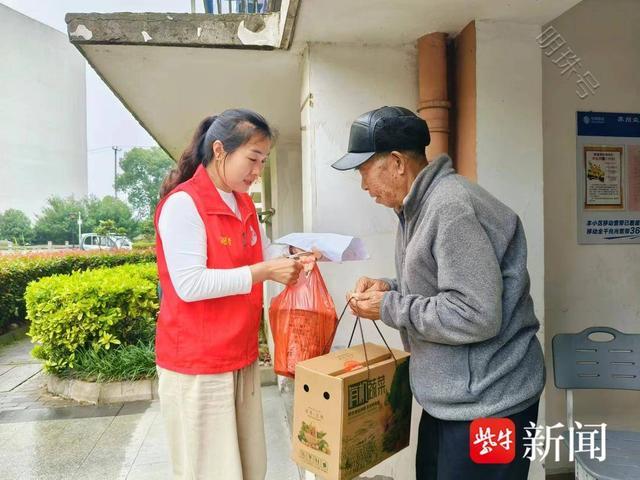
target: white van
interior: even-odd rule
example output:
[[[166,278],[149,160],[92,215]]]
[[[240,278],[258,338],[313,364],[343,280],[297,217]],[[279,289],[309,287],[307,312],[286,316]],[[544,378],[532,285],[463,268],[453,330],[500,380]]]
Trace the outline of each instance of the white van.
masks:
[[[132,250],[132,241],[125,236],[119,235],[111,235],[101,236],[95,233],[87,233],[82,234],[81,249],[84,250],[116,250],[121,249],[128,250]]]

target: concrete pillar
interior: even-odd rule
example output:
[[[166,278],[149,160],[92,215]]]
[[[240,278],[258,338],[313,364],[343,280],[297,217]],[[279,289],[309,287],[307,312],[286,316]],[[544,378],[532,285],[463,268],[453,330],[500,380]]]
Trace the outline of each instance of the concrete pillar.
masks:
[[[392,210],[377,204],[361,188],[361,179],[358,171],[340,172],[331,168],[331,164],[346,153],[351,123],[362,113],[384,105],[412,106],[417,103],[416,49],[414,45],[388,46],[373,46],[310,44],[304,58],[301,119],[302,137],[302,198],[305,231],[338,233],[360,237],[364,241],[371,258],[367,261],[338,264],[321,263],[320,267],[329,290],[340,312],[344,306],[346,293],[352,289],[360,276],[395,276],[393,257],[397,218]],[[345,346],[348,340],[353,318],[347,315],[338,330],[335,342],[336,346]],[[400,346],[399,336],[396,331],[381,325],[395,344]],[[378,334],[371,324],[365,331],[373,340]],[[389,71],[395,71],[394,82],[388,82]]]
[[[360,276],[382,277],[395,275],[393,256],[397,217],[391,210],[376,204],[360,187],[361,180],[358,172],[338,172],[329,166],[346,152],[351,123],[362,113],[386,105],[398,105],[410,108],[418,103],[417,66],[417,52],[414,44],[374,46],[322,44],[310,44],[304,56],[301,104],[304,227],[306,231],[339,233],[358,236],[363,239],[371,257],[368,261],[319,265],[326,283],[339,311],[345,306],[345,293],[352,289]],[[412,447],[384,462],[362,477],[370,478],[379,475],[397,479],[414,478],[415,427]],[[346,346],[353,324],[354,318],[347,314],[338,330],[334,346]],[[399,333],[378,322],[390,345],[401,348]],[[379,342],[377,333],[371,322],[364,322],[365,337],[374,342]],[[393,81],[389,81],[389,72],[393,72]]]
[[[428,124],[432,141],[427,149],[427,158],[434,158],[443,153],[449,153],[449,110],[451,106],[448,94],[446,33],[433,33],[421,37],[418,41],[418,64],[419,94],[418,113]]]
[[[282,140],[277,142],[271,160],[270,183],[271,191],[270,204],[276,211],[272,221],[272,231],[274,240],[288,233],[302,231],[303,227],[301,204],[302,200],[301,169],[301,153],[299,140],[294,142]]]
[[[455,106],[455,119],[453,123],[454,138],[450,139],[454,153],[453,161],[457,172],[473,181],[477,181],[476,134],[476,39],[475,22],[471,22],[463,29],[455,39],[455,90],[453,94],[453,102]]]
[[[476,61],[477,129],[476,146],[478,183],[514,210],[522,220],[527,237],[528,251],[528,266],[531,279],[531,293],[534,301],[536,314],[542,324],[538,336],[544,347],[544,227],[543,204],[543,147],[542,124],[542,70],[540,49],[535,39],[540,31],[540,26],[484,20],[475,22],[476,30]],[[532,463],[529,479],[544,479],[542,464],[537,461]],[[538,424],[545,424],[544,397],[539,410]]]

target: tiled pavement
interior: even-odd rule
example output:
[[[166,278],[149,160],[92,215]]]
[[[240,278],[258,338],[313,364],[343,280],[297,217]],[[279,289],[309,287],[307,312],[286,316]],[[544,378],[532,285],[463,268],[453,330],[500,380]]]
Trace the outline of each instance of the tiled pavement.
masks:
[[[30,356],[32,345],[27,338],[8,345],[0,346],[0,411],[21,410],[34,408],[38,409],[52,407],[59,407],[76,405],[74,401],[65,400],[49,394],[44,387],[44,379],[40,362]]]
[[[80,405],[72,401],[57,398],[45,392],[43,375],[37,361],[29,357],[31,345],[28,339],[0,347],[0,480],[44,480],[93,479],[118,480],[169,479],[168,454],[165,443],[163,427],[157,402],[138,402],[100,406]],[[268,480],[299,480],[298,468],[288,459],[290,443],[284,404],[276,386],[262,389],[268,452]]]

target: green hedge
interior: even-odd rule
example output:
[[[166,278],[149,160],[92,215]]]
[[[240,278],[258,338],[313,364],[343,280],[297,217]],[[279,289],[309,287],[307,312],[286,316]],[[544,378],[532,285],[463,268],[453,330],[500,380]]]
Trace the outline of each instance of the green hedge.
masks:
[[[109,267],[135,263],[155,262],[155,250],[145,250],[125,252],[58,252],[15,255],[0,255],[0,332],[9,323],[23,321],[26,315],[24,298],[24,294],[28,284],[41,278],[57,274],[63,274],[103,267]]]
[[[91,349],[98,352],[120,345],[134,345],[141,341],[147,342],[153,339],[158,308],[156,265],[150,263],[92,270],[65,275],[56,275],[42,279],[29,285],[25,294],[27,317],[31,322],[29,333],[33,342],[38,344],[33,351],[34,356],[43,360],[45,371],[57,373],[73,368],[77,350]]]
[[[155,242],[151,242],[141,241],[139,242],[134,242],[133,245],[133,250],[141,250],[154,248],[155,250]]]

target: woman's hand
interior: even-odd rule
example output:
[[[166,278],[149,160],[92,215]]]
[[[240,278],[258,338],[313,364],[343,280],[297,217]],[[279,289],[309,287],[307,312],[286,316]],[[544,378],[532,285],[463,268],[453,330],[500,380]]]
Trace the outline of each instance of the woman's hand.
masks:
[[[282,284],[287,285],[297,282],[298,278],[303,267],[302,263],[296,260],[288,258],[278,258],[250,266],[253,282],[254,284],[268,280],[272,280]]]
[[[323,254],[317,249],[313,248],[311,252],[306,251],[297,247],[289,246],[289,253],[292,255],[296,255],[300,257],[313,256],[316,260],[320,260],[324,258]]]

